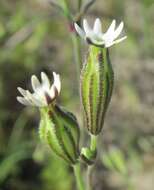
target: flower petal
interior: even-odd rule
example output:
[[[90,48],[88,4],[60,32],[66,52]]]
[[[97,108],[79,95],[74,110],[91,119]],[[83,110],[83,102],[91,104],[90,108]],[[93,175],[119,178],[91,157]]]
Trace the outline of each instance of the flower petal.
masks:
[[[79,25],[75,23],[74,26],[78,34],[84,39],[85,39],[85,32],[78,26]]]
[[[26,90],[22,89],[24,88],[19,87],[17,88],[18,90],[21,94],[21,95],[25,97],[26,95]]]
[[[48,76],[43,72],[41,72],[42,86],[43,86],[48,89],[49,87],[50,89],[50,84]]]
[[[92,32],[92,31],[86,19],[84,19],[83,22],[83,27],[86,34],[88,34]]]
[[[127,36],[125,36],[121,38],[114,41],[113,43],[116,44],[121,42],[127,38]]]
[[[102,27],[101,22],[99,18],[98,17],[95,21],[94,25],[93,30],[95,33],[95,34],[99,34],[98,35],[102,33]]]
[[[31,82],[33,90],[36,92],[38,88],[42,87],[41,86],[41,84],[38,79],[34,74],[31,78]]]
[[[31,94],[27,89],[26,93],[27,91],[27,96],[26,97],[31,103],[32,101],[32,105],[33,104],[36,106],[41,107],[46,105],[46,102],[42,103],[44,102],[40,99],[39,100],[35,94]]]
[[[114,30],[115,30],[116,22],[117,21],[113,20],[110,26],[105,34],[106,35],[110,38],[113,38]]]
[[[116,39],[120,34],[124,26],[124,23],[122,21],[119,26],[117,28],[114,33],[114,39]]]
[[[53,84],[52,86],[49,93],[50,94],[50,98],[53,99],[54,99],[56,95],[55,91],[55,87],[57,89]]]
[[[53,71],[54,83],[53,84],[56,88],[58,92],[59,93],[60,93],[61,87],[61,85],[60,76],[54,72]]]
[[[24,98],[23,97],[19,97],[18,95],[17,100],[17,101],[24,105],[28,106],[32,106],[31,102],[30,102]]]
[[[113,41],[107,41],[105,44],[106,49],[107,48],[111,47],[114,43]]]

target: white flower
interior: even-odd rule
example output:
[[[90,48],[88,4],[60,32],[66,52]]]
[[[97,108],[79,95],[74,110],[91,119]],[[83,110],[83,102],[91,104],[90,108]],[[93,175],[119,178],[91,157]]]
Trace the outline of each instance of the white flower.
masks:
[[[114,19],[112,22],[106,33],[103,33],[102,30],[102,26],[101,22],[99,18],[98,17],[95,21],[93,28],[93,29],[90,27],[86,19],[83,20],[83,30],[75,23],[74,25],[76,30],[79,35],[89,43],[94,45],[102,47],[106,47],[107,48],[124,40],[128,37],[126,36],[125,36],[121,38],[117,39],[121,33],[124,26],[124,24],[122,21],[119,25],[115,30],[116,25],[116,21]]]
[[[54,72],[53,71],[53,75],[54,81],[52,85],[51,86],[49,79],[45,73],[43,72],[41,72],[41,78],[42,82],[40,84],[40,82],[36,76],[34,74],[31,78],[31,82],[34,93],[32,93],[28,90],[25,90],[19,87],[17,88],[23,97],[18,96],[17,99],[20,103],[25,105],[27,106],[31,105],[30,106],[44,107],[49,105],[59,94],[61,89],[61,85],[60,76]]]

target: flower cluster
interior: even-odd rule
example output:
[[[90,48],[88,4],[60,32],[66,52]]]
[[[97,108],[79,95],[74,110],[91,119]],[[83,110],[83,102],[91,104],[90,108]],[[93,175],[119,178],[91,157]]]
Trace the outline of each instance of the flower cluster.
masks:
[[[34,93],[32,93],[28,90],[25,90],[20,87],[18,87],[19,92],[20,92],[23,97],[19,97],[18,95],[17,99],[19,102],[27,106],[32,106],[43,107],[47,106],[55,100],[55,99],[59,94],[61,89],[61,85],[60,76],[54,72],[53,71],[53,75],[54,81],[52,85],[51,86],[48,76],[43,72],[41,72],[41,77],[42,83],[40,83],[40,82],[36,76],[34,74],[31,78],[31,81],[32,87],[34,91]]]
[[[118,38],[122,31],[124,26],[122,21],[116,29],[116,22],[114,19],[108,29],[104,34],[102,30],[101,20],[97,18],[92,29],[85,18],[83,21],[83,30],[78,24],[74,24],[76,31],[82,38],[88,42],[89,46],[89,52],[86,58],[85,64],[83,65],[80,76],[80,84],[81,98],[84,112],[85,124],[90,134],[95,139],[100,133],[103,127],[106,114],[111,98],[114,85],[114,74],[110,60],[108,48],[115,44],[121,42],[127,38],[127,36],[125,36]],[[43,72],[41,72],[41,82],[34,74],[31,78],[33,93],[20,87],[18,89],[22,96],[18,96],[17,99],[21,104],[28,106],[34,106],[39,107],[41,119],[40,120],[39,131],[40,139],[47,143],[56,154],[72,165],[78,163],[80,156],[88,164],[93,164],[96,157],[97,150],[95,146],[95,149],[84,147],[80,152],[79,147],[80,132],[77,120],[75,116],[57,104],[54,100],[59,96],[61,89],[61,85],[60,76],[53,71],[53,83],[52,85],[47,75]]]
[[[116,21],[114,19],[112,22],[110,26],[107,31],[108,32],[103,33],[102,31],[102,27],[101,22],[99,18],[98,17],[95,21],[93,28],[93,29],[90,27],[86,19],[83,20],[83,29],[81,29],[79,25],[75,23],[74,25],[76,30],[78,34],[90,44],[94,44],[93,45],[107,48],[124,40],[128,37],[126,36],[125,36],[119,39],[117,39],[121,33],[123,29],[124,25],[124,24],[122,21],[119,26],[115,29],[116,25]]]

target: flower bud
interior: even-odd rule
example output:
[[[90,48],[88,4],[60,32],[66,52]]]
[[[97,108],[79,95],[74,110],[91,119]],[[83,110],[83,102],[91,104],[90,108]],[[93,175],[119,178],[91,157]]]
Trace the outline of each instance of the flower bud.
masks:
[[[84,66],[83,67],[81,74],[81,94],[82,102],[85,114],[86,121],[86,125],[88,129],[89,132],[94,135],[98,135],[100,133],[103,126],[104,122],[105,115],[111,98],[113,87],[113,79],[114,77],[112,67],[110,62],[108,49],[104,48],[100,48],[95,46],[90,46],[90,48],[86,62]]]
[[[68,112],[62,108],[57,105],[55,105],[41,110],[41,120],[40,124],[39,131],[40,138],[46,142],[56,154],[62,158],[70,164],[74,164],[77,162],[79,155],[79,139],[80,135],[79,128],[77,121],[75,117],[72,113]]]
[[[91,150],[90,148],[84,147],[83,147],[81,151],[81,157],[84,162],[89,165],[90,165],[94,164],[97,154],[97,150]]]

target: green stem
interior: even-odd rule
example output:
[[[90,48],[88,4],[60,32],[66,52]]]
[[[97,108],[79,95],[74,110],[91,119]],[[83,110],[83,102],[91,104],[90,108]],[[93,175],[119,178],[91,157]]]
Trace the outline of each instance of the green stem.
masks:
[[[95,165],[90,165],[92,166],[88,166],[87,171],[87,183],[86,184],[87,188],[85,189],[89,190],[92,190],[91,180],[91,176],[92,170],[94,166]],[[90,149],[92,152],[96,152],[97,150],[97,136],[93,135],[90,135]]]
[[[93,165],[92,166],[88,166],[87,169],[87,177],[86,181],[87,179],[86,184],[86,190],[92,190],[92,185],[90,184],[92,184],[91,180],[91,176]]]
[[[74,53],[74,57],[77,70],[77,71],[78,81],[80,77],[80,70],[82,62],[81,57],[81,47],[80,40],[76,34],[74,33],[72,33],[71,38],[72,36],[73,49]]]
[[[90,137],[90,147],[91,151],[94,151],[94,153],[97,149],[97,136],[93,135],[90,135],[91,139]]]
[[[80,11],[81,6],[82,4],[82,0],[78,0],[78,10]]]
[[[85,190],[83,181],[81,173],[80,164],[79,163],[73,166],[74,172],[74,173],[76,180],[78,190]]]

